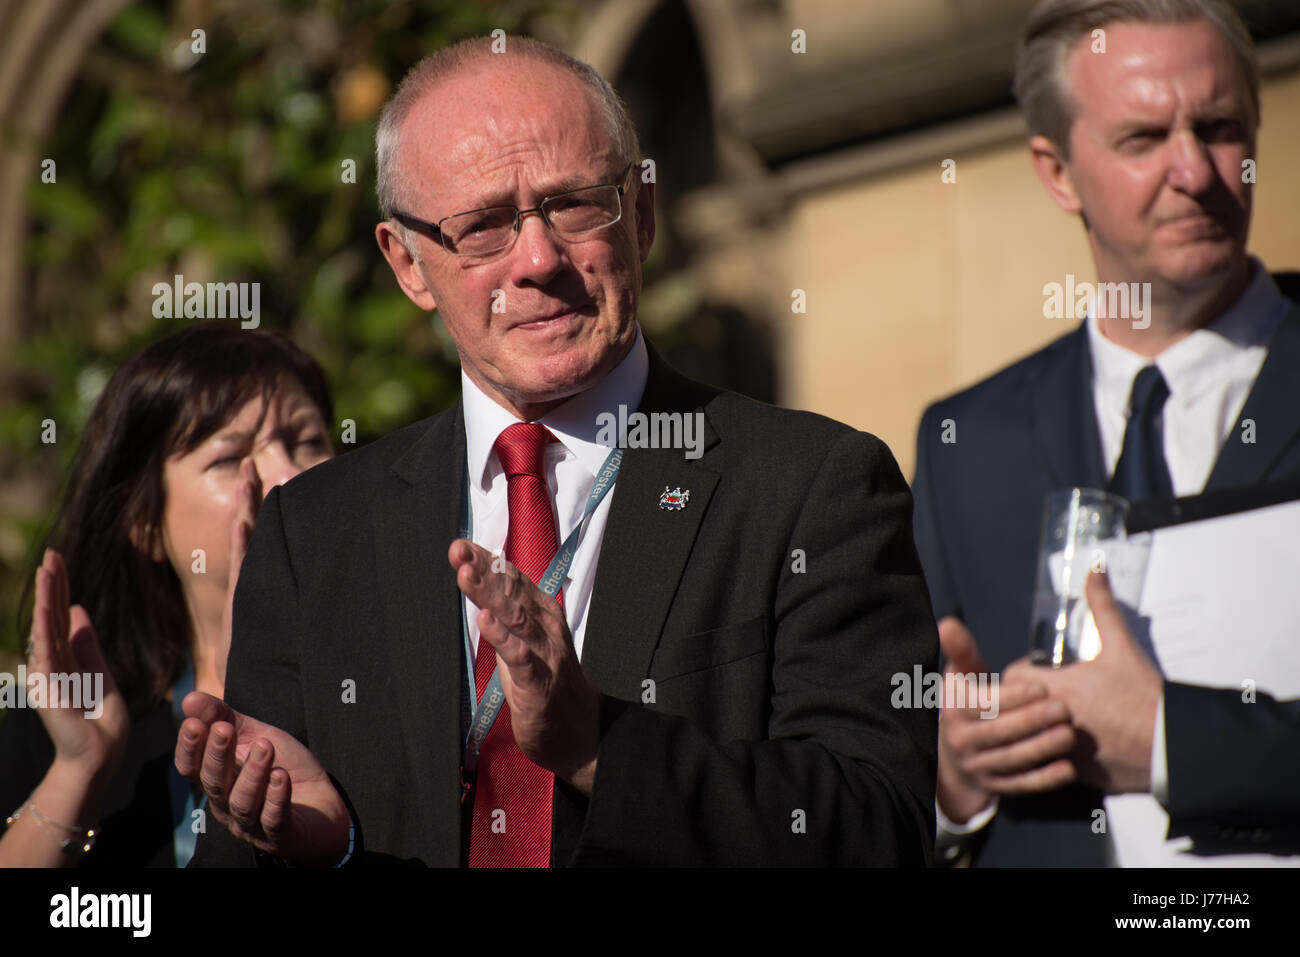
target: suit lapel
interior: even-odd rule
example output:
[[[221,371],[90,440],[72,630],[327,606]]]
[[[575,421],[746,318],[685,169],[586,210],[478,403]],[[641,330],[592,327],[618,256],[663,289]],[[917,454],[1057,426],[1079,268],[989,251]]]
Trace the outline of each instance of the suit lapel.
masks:
[[[1029,383],[1029,413],[1037,440],[1043,451],[1053,487],[1081,486],[1104,489],[1109,482],[1101,461],[1101,447],[1092,388],[1092,368],[1085,324],[1063,339],[1036,371],[1036,375]]]
[[[1226,440],[1205,487],[1205,491],[1262,483],[1281,453],[1295,441],[1300,431],[1300,384],[1297,380],[1297,372],[1300,368],[1300,307],[1294,305],[1277,327],[1268,346],[1267,355],[1238,419]],[[1242,424],[1247,418],[1254,423],[1254,443],[1244,442]]]
[[[718,438],[705,418],[704,456],[688,460],[681,449],[626,449],[604,533],[584,641],[582,664],[592,679],[605,694],[637,701],[665,620],[699,528],[720,475],[703,464]],[[665,365],[647,341],[650,362],[647,383],[639,412],[699,412],[714,392],[682,378]],[[690,490],[690,501],[680,510],[664,510],[659,504],[664,488]]]
[[[460,863],[460,828],[429,828],[428,820],[459,820],[460,712],[463,657],[459,593],[445,552],[459,531],[459,510],[466,456],[463,414],[461,404],[435,418],[426,432],[393,465],[395,491],[374,506],[380,602],[394,655],[392,670],[397,707],[410,766],[409,786],[419,795],[411,804],[424,824],[418,828],[428,865],[455,866]]]

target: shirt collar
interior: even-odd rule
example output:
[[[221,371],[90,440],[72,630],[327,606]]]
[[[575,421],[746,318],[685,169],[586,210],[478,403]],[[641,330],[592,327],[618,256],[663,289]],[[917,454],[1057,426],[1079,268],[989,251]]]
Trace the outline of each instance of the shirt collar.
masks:
[[[1164,377],[1172,395],[1185,399],[1193,398],[1221,378],[1224,364],[1235,359],[1251,348],[1265,345],[1290,305],[1263,264],[1252,256],[1253,277],[1246,290],[1225,312],[1203,328],[1195,331],[1156,356],[1154,361]],[[1137,372],[1152,361],[1108,340],[1098,328],[1095,316],[1090,314],[1086,321],[1095,374],[1105,387],[1127,392]]]
[[[574,396],[539,419],[594,477],[598,472],[612,446],[597,441],[599,432],[598,415],[603,412],[617,413],[621,404],[630,412],[639,406],[648,378],[648,354],[638,323],[636,339],[628,353],[612,371],[593,387]],[[522,421],[485,394],[462,370],[462,396],[467,446],[467,463],[470,474],[485,493],[490,487],[489,465],[496,440],[505,428]]]
[[[1150,362],[1147,358],[1130,351],[1105,337],[1098,327],[1096,316],[1090,311],[1086,323],[1094,377],[1108,394],[1122,394],[1127,400],[1127,392],[1139,370]]]
[[[1173,395],[1185,399],[1194,398],[1222,377],[1225,365],[1255,347],[1265,346],[1289,305],[1271,276],[1259,261],[1252,258],[1253,278],[1245,292],[1217,319],[1171,346],[1156,358]]]

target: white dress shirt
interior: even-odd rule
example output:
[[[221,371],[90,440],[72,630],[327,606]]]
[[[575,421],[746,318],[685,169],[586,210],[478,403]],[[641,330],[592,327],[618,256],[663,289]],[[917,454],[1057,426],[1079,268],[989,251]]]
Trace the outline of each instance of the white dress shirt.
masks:
[[[595,478],[613,446],[599,443],[597,416],[602,412],[617,412],[620,403],[631,412],[639,406],[648,376],[648,354],[638,325],[636,341],[626,357],[596,386],[570,399],[538,420],[559,440],[548,444],[545,455],[546,479],[557,515],[559,543],[563,543],[582,517]],[[462,370],[462,383],[472,523],[472,541],[495,554],[503,553],[508,530],[507,480],[493,447],[502,430],[521,421],[481,391]],[[617,481],[587,521],[562,589],[566,616],[577,653],[581,657],[587,617],[605,525],[617,487]],[[470,639],[476,656],[479,642],[478,607],[464,598]]]
[[[1122,450],[1130,394],[1138,371],[1155,361],[1171,391],[1162,411],[1165,456],[1176,497],[1201,493],[1266,357],[1268,341],[1291,305],[1259,260],[1251,258],[1253,277],[1246,291],[1215,321],[1183,338],[1152,359],[1133,353],[1105,337],[1091,313],[1085,321],[1093,371],[1093,396],[1106,475],[1112,475]],[[938,829],[937,848],[948,858],[956,857],[965,838],[986,826],[997,813],[997,800],[962,825],[951,821],[936,807]],[[1164,698],[1158,704],[1152,747],[1152,794],[1162,803],[1168,800],[1167,757],[1165,745]],[[1111,841],[1119,864],[1155,866],[1172,863],[1196,863],[1202,859],[1157,859],[1159,840],[1144,842],[1146,848],[1134,850],[1132,842]]]
[[[1171,391],[1162,411],[1165,456],[1176,497],[1201,493],[1222,447],[1238,417],[1265,358],[1268,340],[1291,305],[1258,260],[1252,260],[1254,277],[1244,294],[1218,319],[1168,347],[1153,360],[1130,351],[1104,337],[1094,316],[1086,320],[1093,371],[1093,394],[1106,474],[1112,475],[1121,452],[1126,424],[1126,409],[1137,372],[1154,361]]]

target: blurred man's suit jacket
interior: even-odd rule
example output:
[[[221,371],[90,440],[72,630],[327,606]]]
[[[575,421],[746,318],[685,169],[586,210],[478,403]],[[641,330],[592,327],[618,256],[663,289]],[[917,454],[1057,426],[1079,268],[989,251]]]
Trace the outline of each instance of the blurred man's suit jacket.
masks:
[[[603,694],[601,751],[591,800],[556,782],[552,865],[852,864],[925,865],[933,851],[936,714],[891,707],[892,675],[937,667],[937,637],[911,532],[911,494],[888,449],[878,439],[819,416],[780,409],[683,379],[651,351],[642,411],[704,412],[707,436],[702,458],[686,459],[681,449],[626,449],[602,543],[582,654],[583,666]],[[461,405],[307,472],[267,497],[239,581],[226,695],[230,706],[291,732],[315,752],[354,808],[362,839],[361,863],[405,862],[454,867],[466,860],[459,780],[462,688],[465,684],[460,595],[445,553],[457,532],[467,449]],[[214,822],[199,841],[194,864],[252,864],[253,855]],[[690,491],[680,511],[659,506],[665,487]],[[355,680],[356,703],[341,701],[342,683]]]
[[[990,669],[997,672],[1028,653],[1030,617],[1045,495],[1053,489],[1073,486],[1107,488],[1093,397],[1091,358],[1084,325],[964,392],[934,403],[923,415],[918,438],[915,533],[937,619],[954,614],[969,626]],[[1247,851],[1268,851],[1273,844],[1294,852],[1296,808],[1300,806],[1300,762],[1277,756],[1300,753],[1300,703],[1272,701],[1263,696],[1250,708],[1241,707],[1240,688],[1223,690],[1165,683],[1170,838],[1189,833],[1197,840]],[[1243,428],[1235,424],[1216,461],[1203,491],[1264,484],[1300,476],[1300,312],[1297,276],[1274,276],[1292,306],[1269,340],[1267,356],[1237,421],[1255,420],[1255,445],[1236,440]],[[982,865],[1103,865],[1107,860],[1107,841],[1092,830],[1093,811],[1103,806],[1100,792],[1075,786],[1027,798],[1002,798],[997,815],[975,841],[975,863]],[[942,422],[955,421],[957,442],[944,444]],[[1240,770],[1271,767],[1271,775]]]

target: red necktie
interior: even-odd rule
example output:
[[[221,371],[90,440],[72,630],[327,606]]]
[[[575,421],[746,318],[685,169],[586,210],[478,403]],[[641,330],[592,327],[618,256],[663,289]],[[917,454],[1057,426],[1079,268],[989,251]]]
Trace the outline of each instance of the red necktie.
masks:
[[[552,821],[553,774],[530,761],[517,746],[512,732],[509,705],[504,703],[479,753],[475,785],[469,862],[471,867],[549,867]],[[558,549],[558,535],[544,469],[546,445],[554,438],[543,425],[518,423],[502,431],[494,447],[507,478],[509,524],[504,556],[535,582],[539,581]],[[476,691],[480,700],[498,662],[492,645],[480,637],[475,662]]]

